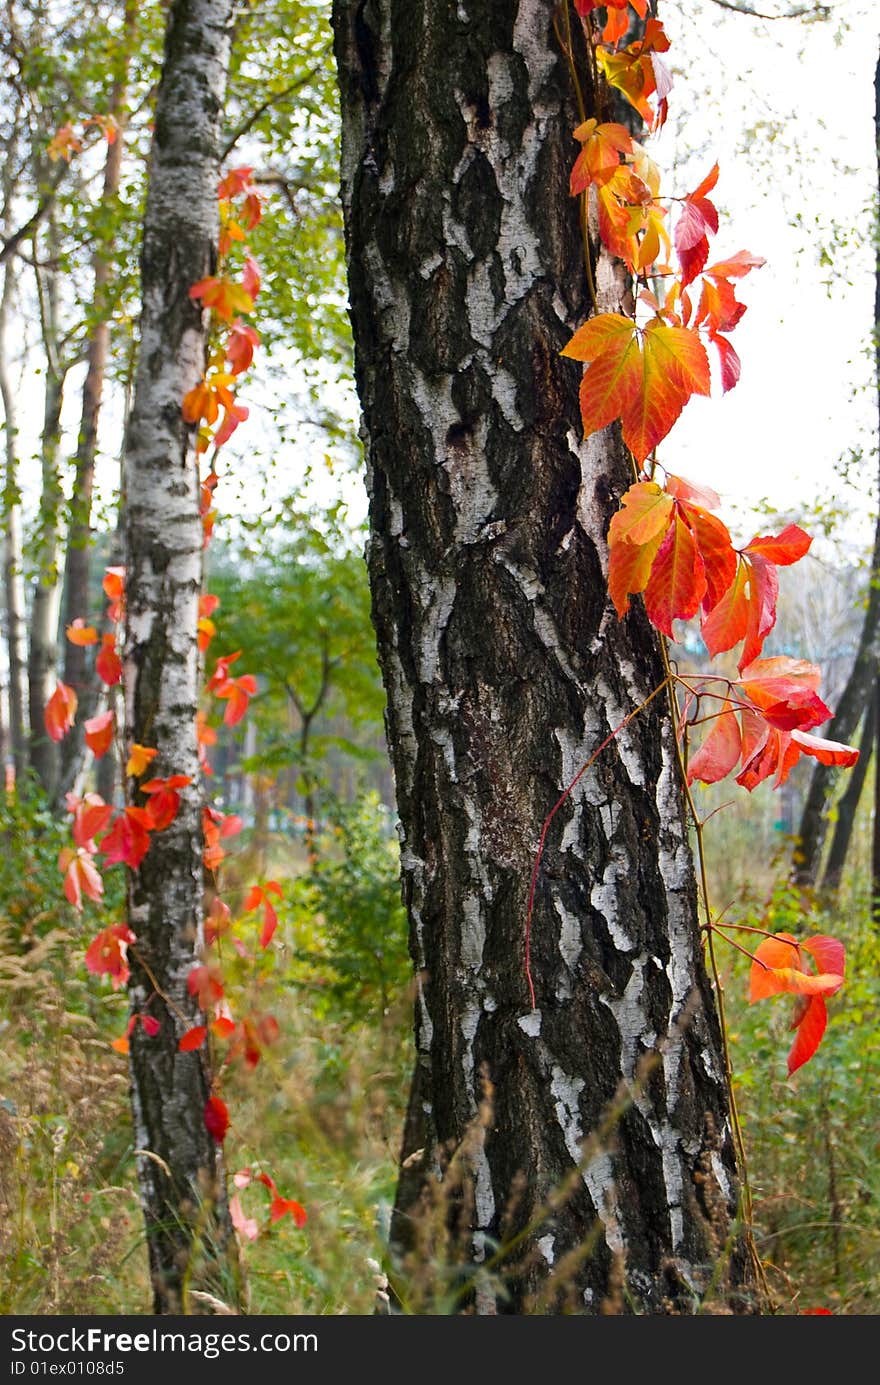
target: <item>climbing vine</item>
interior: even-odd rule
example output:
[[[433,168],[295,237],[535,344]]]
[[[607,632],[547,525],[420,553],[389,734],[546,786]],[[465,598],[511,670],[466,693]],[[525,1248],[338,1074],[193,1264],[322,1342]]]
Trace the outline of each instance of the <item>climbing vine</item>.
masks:
[[[536,995],[530,965],[530,931],[537,877],[549,825],[585,771],[628,722],[664,692],[670,699],[683,792],[694,829],[706,945],[719,1005],[734,1134],[743,1182],[743,1215],[750,1229],[751,1203],[746,1156],[737,1114],[715,944],[719,939],[750,958],[749,1001],[785,994],[794,996],[789,1076],[815,1055],[826,1028],[826,1002],[844,983],[845,957],[842,943],[823,934],[805,938],[726,920],[714,914],[709,897],[703,820],[692,793],[693,783],[715,784],[732,774],[748,792],[769,778],[778,789],[803,754],[835,767],[855,764],[859,751],[813,734],[832,714],[819,695],[820,670],[814,664],[787,656],[763,657],[764,643],[775,626],[780,567],[797,563],[808,551],[812,538],[795,524],[737,546],[716,512],[722,501],[713,489],[672,474],[657,454],[691,397],[709,395],[714,382],[724,394],[738,384],[742,363],[729,338],[747,309],[738,297],[740,281],[765,261],[743,249],[710,262],[710,243],[719,230],[719,215],[711,196],[720,174],[716,163],[693,191],[672,198],[661,193],[661,174],[651,155],[623,124],[608,118],[612,96],[624,97],[651,133],[664,125],[673,80],[662,58],[671,46],[661,21],[649,13],[648,0],[572,0],[564,0],[556,32],[570,67],[582,118],[573,135],[580,147],[570,174],[570,193],[580,201],[586,272],[593,311],[561,353],[584,364],[579,401],[585,437],[617,423],[632,463],[632,481],[608,527],[608,593],[620,620],[626,617],[632,596],[641,595],[648,618],[660,634],[665,678],[595,751],[545,819],[533,872],[526,923],[525,970],[533,1007]],[[682,674],[669,656],[675,621],[696,619],[710,657],[739,647],[736,676]],[[626,265],[634,285],[628,306],[616,312],[600,312],[595,292],[593,228],[607,251]],[[588,69],[579,68],[574,30],[579,20]],[[585,118],[584,88],[593,90],[597,117]],[[631,42],[631,8],[643,23]],[[752,1244],[756,1269],[766,1288],[762,1265]]]
[[[224,970],[224,954],[230,947],[245,961],[253,956],[234,925],[259,919],[258,948],[269,949],[279,920],[273,901],[283,893],[274,879],[251,885],[235,914],[223,894],[222,869],[228,839],[242,831],[242,819],[205,802],[202,810],[203,860],[208,886],[201,956],[187,977],[187,989],[203,1013],[203,1022],[192,1025],[152,976],[134,933],[125,921],[106,927],[86,946],[85,967],[96,976],[108,976],[114,991],[128,982],[130,952],[155,987],[144,1008],[130,1015],[125,1032],[112,1042],[117,1053],[128,1054],[131,1034],[139,1025],[150,1039],[160,1032],[161,1021],[149,1012],[152,999],[160,996],[185,1029],[176,1045],[183,1053],[209,1046],[212,1088],[204,1109],[204,1124],[217,1143],[224,1143],[232,1123],[222,1092],[224,1074],[234,1062],[255,1069],[265,1048],[279,1039],[279,1024],[273,1015],[246,1012],[236,1019]],[[116,750],[127,786],[125,807],[116,808],[92,792],[67,794],[73,841],[58,857],[67,900],[81,913],[87,900],[100,904],[104,888],[101,870],[119,863],[135,871],[149,851],[152,835],[168,828],[180,810],[180,792],[192,779],[167,766],[163,775],[154,775],[157,748],[127,743],[115,702],[124,674],[118,648],[125,617],[125,569],[111,566],[103,576],[108,632],[103,634],[79,617],[67,627],[67,639],[80,646],[98,646],[94,669],[106,692],[106,707],[84,722],[86,748],[96,760]],[[262,199],[246,166],[227,170],[217,189],[220,225],[217,272],[190,286],[189,297],[211,313],[204,378],[182,399],[183,418],[196,430],[196,453],[201,470],[200,507],[204,545],[211,540],[216,514],[212,500],[219,481],[217,462],[219,451],[249,414],[236,395],[261,339],[247,320],[260,290],[260,270],[246,239],[262,218]],[[249,1166],[234,1174],[229,1216],[240,1238],[249,1241],[286,1215],[302,1227],[307,1215],[300,1203],[281,1194],[267,1169]],[[240,650],[218,657],[204,688],[207,705],[196,714],[199,759],[203,777],[212,775],[208,749],[217,739],[213,708],[224,703],[222,722],[230,728],[242,721],[259,686],[253,674],[234,672]],[[45,729],[58,742],[76,723],[77,693],[59,680],[45,710]],[[205,591],[199,603],[198,647],[204,657],[216,635],[217,596]],[[239,1193],[253,1183],[269,1194],[265,1227],[244,1211]],[[55,135],[50,151],[69,159],[83,144],[70,125]]]

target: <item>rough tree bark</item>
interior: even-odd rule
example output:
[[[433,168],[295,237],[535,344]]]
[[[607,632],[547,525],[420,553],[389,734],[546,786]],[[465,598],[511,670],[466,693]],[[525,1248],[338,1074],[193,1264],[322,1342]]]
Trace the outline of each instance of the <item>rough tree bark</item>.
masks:
[[[831,739],[848,743],[873,699],[880,665],[880,479],[878,479],[878,508],[869,580],[868,597],[859,645],[850,675],[828,730],[821,733]],[[814,767],[799,829],[792,874],[795,881],[802,885],[813,885],[818,873],[828,824],[827,806],[837,778],[834,768],[817,762]],[[874,336],[878,415],[878,439],[880,439],[880,240],[876,256]],[[876,212],[880,217],[880,58],[875,69],[875,138],[877,150],[878,195]]]
[[[152,995],[151,1012],[163,1020],[160,1034],[145,1041],[140,1027],[131,1036],[131,1075],[139,1176],[156,1312],[199,1311],[188,1291],[205,1290],[227,1300],[236,1296],[236,1250],[227,1207],[221,1150],[205,1127],[204,1111],[212,1075],[204,1052],[178,1052],[178,1039],[200,1014],[185,985],[203,937],[201,794],[195,723],[200,680],[196,630],[202,575],[202,533],[193,431],[183,420],[180,402],[204,372],[207,322],[187,294],[191,285],[214,269],[216,260],[219,141],[230,46],[233,0],[174,0],[169,16],[162,76],[157,102],[142,255],[141,341],[127,441],[124,519],[126,554],[125,694],[127,739],[158,748],[153,772],[193,776],[173,825],[155,836],[139,869],[129,873],[129,923],[136,936],[129,993],[133,1011],[141,1011]]]
[[[81,411],[67,539],[64,581],[64,627],[78,617],[89,618],[91,553],[91,511],[99,422],[110,337],[109,308],[106,300],[113,273],[111,246],[99,244],[94,254],[92,308],[95,319],[89,335]],[[62,743],[58,799],[63,803],[64,794],[73,787],[84,756],[83,723],[94,711],[90,694],[95,681],[89,678],[90,659],[85,648],[65,640],[62,679],[76,691],[80,703],[76,723]],[[122,127],[129,60],[137,22],[136,0],[128,0],[124,13],[116,73],[106,113],[117,122],[118,132],[115,141],[107,146],[102,194],[105,206],[109,206],[120,188],[124,134]]]
[[[669,717],[659,698],[604,750],[555,819],[537,890],[532,949],[537,1008],[531,1009],[524,973],[524,930],[529,882],[542,819],[607,734],[663,680],[659,645],[640,610],[619,624],[606,596],[606,525],[632,475],[616,429],[583,443],[577,396],[580,371],[558,353],[588,312],[576,203],[567,194],[578,114],[552,26],[554,1],[336,0],[333,11],[343,111],[342,177],[356,361],[370,489],[369,571],[401,825],[403,885],[417,975],[416,1062],[392,1232],[395,1285],[415,1302],[424,1256],[424,1205],[449,1190],[448,1227],[479,1313],[581,1311],[693,1312],[718,1263],[736,1208],[736,1182],[718,1022],[701,955],[694,881]],[[721,1296],[738,1309],[750,1298],[749,1272],[735,1236]],[[627,293],[617,267],[603,256],[597,265],[601,306],[617,307]],[[522,1232],[515,1255],[489,1251]]]

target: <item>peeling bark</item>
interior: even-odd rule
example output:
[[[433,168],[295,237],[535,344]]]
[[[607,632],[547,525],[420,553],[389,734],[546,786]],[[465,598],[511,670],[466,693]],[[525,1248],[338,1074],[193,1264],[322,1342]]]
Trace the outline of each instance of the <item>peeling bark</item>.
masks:
[[[431,1312],[425,1237],[429,1207],[446,1197],[445,1227],[471,1312],[503,1313],[619,1310],[653,1313],[694,1311],[720,1260],[736,1206],[736,1183],[717,1017],[701,954],[694,882],[669,719],[657,701],[608,747],[556,817],[538,885],[532,946],[537,1008],[531,1011],[522,961],[527,892],[542,819],[607,734],[663,680],[658,644],[640,609],[619,624],[606,596],[606,525],[632,475],[616,430],[583,442],[577,399],[580,368],[558,354],[588,312],[576,205],[567,194],[577,112],[552,30],[552,1],[335,0],[334,21],[343,113],[342,192],[370,504],[369,572],[400,818],[403,880],[417,978],[416,1062],[392,1232],[393,1281],[399,1295]],[[734,1236],[719,1298],[741,1310],[751,1292],[741,1247]],[[603,256],[596,267],[602,308],[617,308],[627,295],[618,267]],[[514,1255],[491,1251],[522,1233]]]
[[[202,807],[195,721],[200,683],[197,617],[202,578],[202,533],[193,431],[182,419],[181,399],[200,379],[205,365],[206,318],[188,297],[189,286],[215,269],[218,173],[221,119],[229,59],[232,0],[175,0],[170,12],[161,85],[158,93],[141,266],[143,307],[139,356],[125,455],[126,633],[124,654],[127,737],[158,749],[154,773],[192,775],[175,823],[155,836],[140,868],[129,874],[129,923],[137,937],[129,986],[132,1009],[140,1012],[148,1002],[163,1026],[154,1039],[136,1027],[131,1040],[131,1075],[140,1185],[157,1313],[192,1312],[187,1295],[194,1287],[234,1303],[238,1295],[235,1240],[229,1219],[221,1151],[205,1127],[204,1110],[213,1079],[205,1051],[179,1053],[178,1040],[201,1014],[185,985],[203,940]]]

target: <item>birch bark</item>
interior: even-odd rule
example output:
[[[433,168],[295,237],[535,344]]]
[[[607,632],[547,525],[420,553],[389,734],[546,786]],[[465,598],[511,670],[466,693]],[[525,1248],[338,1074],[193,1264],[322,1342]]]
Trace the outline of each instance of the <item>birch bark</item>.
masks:
[[[196,620],[202,579],[202,533],[193,431],[183,420],[180,402],[204,373],[206,318],[187,295],[190,286],[215,268],[218,176],[221,120],[230,51],[233,0],[175,0],[170,9],[161,84],[158,92],[143,245],[141,339],[126,449],[124,523],[126,558],[125,698],[127,739],[158,748],[153,773],[192,775],[175,823],[155,837],[140,867],[129,874],[129,924],[137,938],[129,988],[133,1011],[141,1010],[157,990],[151,1011],[163,1020],[160,1034],[152,1039],[136,1027],[131,1041],[131,1076],[141,1195],[145,1215],[156,1311],[164,1313],[199,1311],[187,1295],[196,1287],[228,1301],[236,1298],[236,1251],[227,1208],[222,1153],[204,1125],[204,1110],[213,1079],[204,1051],[179,1053],[178,1039],[200,1014],[186,984],[203,937],[202,806],[195,723],[200,681]]]

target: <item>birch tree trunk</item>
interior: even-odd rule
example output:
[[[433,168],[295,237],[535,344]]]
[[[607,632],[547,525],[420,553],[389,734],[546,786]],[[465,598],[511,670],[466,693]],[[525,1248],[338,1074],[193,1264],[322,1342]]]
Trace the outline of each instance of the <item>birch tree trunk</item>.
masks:
[[[536,1003],[532,1009],[524,973],[524,928],[530,879],[542,820],[606,735],[664,679],[658,643],[639,608],[619,624],[606,596],[606,525],[632,475],[616,429],[583,443],[577,396],[581,369],[558,354],[588,312],[576,202],[567,195],[578,114],[553,29],[554,1],[335,0],[334,20],[343,112],[342,182],[353,324],[370,497],[369,571],[401,825],[403,884],[418,982],[415,1067],[391,1239],[396,1294],[431,1312],[429,1224],[437,1204],[464,1297],[479,1312],[693,1312],[717,1270],[722,1303],[746,1312],[752,1287],[742,1244],[730,1233],[737,1191],[719,1027],[701,952],[694,881],[669,717],[660,697],[604,750],[553,821],[537,890],[532,945]],[[628,295],[619,267],[603,256],[596,265],[601,308],[616,308]]]
[[[175,823],[154,837],[140,868],[129,874],[129,923],[137,938],[130,982],[131,1007],[140,1011],[154,990],[160,993],[151,1010],[163,1019],[159,1036],[147,1039],[138,1028],[131,1037],[131,1075],[140,1185],[157,1313],[198,1311],[186,1296],[193,1287],[236,1301],[236,1244],[228,1213],[221,1150],[205,1127],[204,1110],[213,1080],[204,1051],[179,1053],[178,1039],[200,1014],[185,985],[203,938],[202,800],[195,725],[200,679],[196,624],[202,576],[202,533],[193,431],[183,420],[180,402],[203,374],[206,351],[206,319],[187,294],[190,286],[215,268],[219,137],[230,48],[232,0],[175,0],[170,9],[162,77],[157,102],[142,256],[141,339],[125,458],[126,627],[125,680],[127,739],[158,748],[153,773],[192,775]]]

